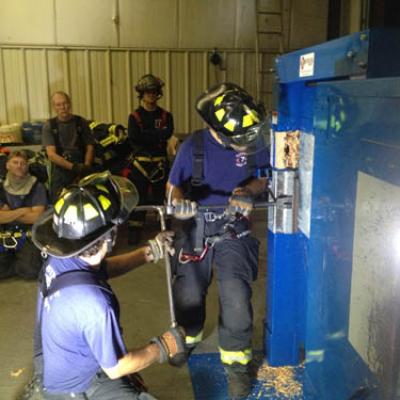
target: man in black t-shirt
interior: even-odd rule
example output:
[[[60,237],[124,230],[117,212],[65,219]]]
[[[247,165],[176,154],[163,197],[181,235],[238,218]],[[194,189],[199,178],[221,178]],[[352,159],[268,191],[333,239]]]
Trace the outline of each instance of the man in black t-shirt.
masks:
[[[58,91],[53,94],[51,100],[53,108],[56,114],[56,118],[52,118],[43,126],[42,142],[52,166],[51,171],[49,184],[50,200],[53,203],[60,193],[62,189],[90,172],[94,157],[94,139],[86,120],[78,115],[73,115],[70,97],[64,92]]]
[[[47,205],[47,195],[46,190],[42,183],[38,182],[36,177],[29,174],[28,169],[28,158],[25,152],[21,151],[14,151],[9,156],[6,164],[7,174],[5,180],[1,182],[0,189],[0,278],[5,278],[16,275],[26,279],[36,279],[43,263],[40,253],[32,243],[30,237],[30,232],[31,226],[39,217],[44,212]]]

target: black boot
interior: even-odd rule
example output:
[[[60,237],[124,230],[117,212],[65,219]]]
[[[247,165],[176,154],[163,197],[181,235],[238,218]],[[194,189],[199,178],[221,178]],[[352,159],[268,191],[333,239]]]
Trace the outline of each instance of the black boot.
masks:
[[[234,363],[231,365],[224,365],[228,377],[228,381],[229,395],[231,400],[242,400],[246,398],[250,394],[251,390],[251,378],[249,369],[248,365],[243,365],[239,363]]]

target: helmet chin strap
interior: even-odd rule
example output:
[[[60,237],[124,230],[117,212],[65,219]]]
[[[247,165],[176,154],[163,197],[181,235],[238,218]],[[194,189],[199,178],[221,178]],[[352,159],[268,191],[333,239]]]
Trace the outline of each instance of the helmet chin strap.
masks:
[[[107,253],[111,253],[112,250],[116,242],[117,232],[117,227],[115,226],[107,235],[106,239],[107,249]]]

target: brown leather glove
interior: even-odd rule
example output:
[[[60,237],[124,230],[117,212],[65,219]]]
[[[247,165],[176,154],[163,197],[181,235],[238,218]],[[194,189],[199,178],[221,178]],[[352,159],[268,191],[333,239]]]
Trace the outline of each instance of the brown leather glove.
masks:
[[[174,328],[171,328],[160,336],[156,337],[151,340],[151,343],[154,343],[158,345],[160,349],[160,355],[159,362],[162,363],[168,361],[171,365],[176,366],[182,366],[186,362],[187,358],[187,353],[185,341],[185,333],[183,327],[178,327]]]

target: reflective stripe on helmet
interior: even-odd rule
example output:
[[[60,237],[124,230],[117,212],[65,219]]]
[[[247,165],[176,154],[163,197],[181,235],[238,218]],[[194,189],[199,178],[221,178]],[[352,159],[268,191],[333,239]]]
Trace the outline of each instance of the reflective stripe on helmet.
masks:
[[[103,195],[99,195],[98,198],[100,204],[103,209],[103,210],[107,210],[111,205],[111,201],[106,197]]]
[[[242,351],[228,351],[224,350],[220,347],[219,346],[220,355],[222,363],[226,364],[231,365],[236,362],[242,364],[242,365],[246,365],[251,361],[252,357],[252,352],[251,348],[246,349]]]
[[[193,345],[197,344],[202,341],[203,333],[203,331],[201,331],[195,336],[186,336],[185,341],[187,345]]]
[[[64,205],[64,199],[62,198],[60,198],[56,203],[54,207],[56,213],[59,214],[63,205]]]
[[[224,125],[224,126],[228,131],[233,132],[234,132],[236,125],[236,121],[232,119],[229,119]]]
[[[84,215],[86,220],[90,220],[97,217],[99,214],[98,212],[91,203],[88,203],[83,206]]]
[[[221,121],[223,118],[225,114],[225,110],[221,108],[222,109],[217,110],[215,113],[216,116],[219,121]]]

